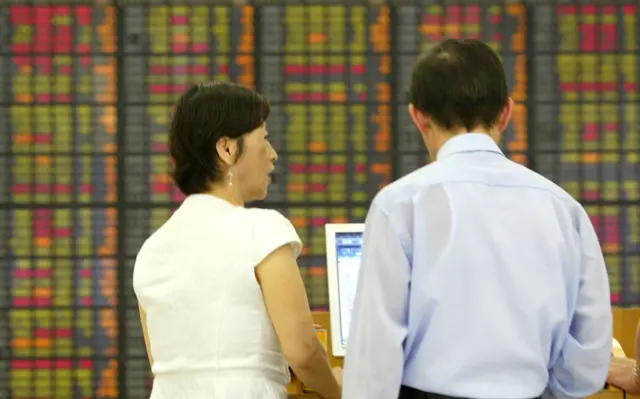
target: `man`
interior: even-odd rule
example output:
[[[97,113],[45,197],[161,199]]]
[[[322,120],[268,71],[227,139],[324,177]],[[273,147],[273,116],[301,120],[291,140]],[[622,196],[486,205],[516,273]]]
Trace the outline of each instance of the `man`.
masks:
[[[612,357],[607,381],[612,385],[630,394],[640,395],[640,322],[639,322],[636,330],[635,349],[635,359],[624,357]]]
[[[488,46],[477,40],[445,40],[419,59],[412,75],[409,112],[434,162],[387,186],[376,196],[367,215],[361,268],[345,362],[343,398],[352,399],[431,398],[537,398],[548,388],[555,396],[586,397],[604,387],[611,355],[612,321],[607,273],[597,236],[583,207],[552,182],[505,157],[497,145],[513,109],[500,60]]]

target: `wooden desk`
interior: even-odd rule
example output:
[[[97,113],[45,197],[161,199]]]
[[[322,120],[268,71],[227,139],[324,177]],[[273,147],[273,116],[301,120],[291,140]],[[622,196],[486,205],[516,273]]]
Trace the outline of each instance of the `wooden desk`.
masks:
[[[628,357],[635,357],[636,350],[640,350],[640,348],[635,348],[635,335],[637,326],[640,319],[640,307],[633,308],[613,308],[614,331],[614,335],[620,343]]]
[[[602,391],[597,394],[590,397],[588,398],[591,399],[624,399],[624,392],[614,388],[610,388],[612,389],[607,389]]]
[[[628,357],[635,357],[635,334],[637,325],[640,319],[640,308],[614,308],[613,312],[614,330],[614,335],[620,343]],[[333,358],[331,347],[331,329],[329,312],[313,312],[313,318],[315,323],[320,325],[327,330],[328,338],[328,353],[330,362],[332,367],[343,367],[343,358]],[[603,390],[589,399],[640,399],[639,395],[626,395],[622,392],[616,389]],[[292,375],[292,382],[288,387],[289,397],[310,399],[319,397],[316,395],[302,393],[301,382]]]

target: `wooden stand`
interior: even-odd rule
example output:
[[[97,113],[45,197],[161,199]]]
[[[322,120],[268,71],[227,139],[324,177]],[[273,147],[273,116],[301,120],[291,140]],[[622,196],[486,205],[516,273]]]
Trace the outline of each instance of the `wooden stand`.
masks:
[[[614,326],[614,335],[620,343],[628,357],[635,357],[635,351],[640,349],[635,347],[635,334],[637,325],[640,318],[640,308],[615,308],[613,312]],[[331,347],[331,329],[329,312],[313,312],[313,316],[314,322],[327,330],[328,337],[327,341],[329,358],[332,367],[343,367],[343,358],[333,358]],[[288,388],[290,398],[319,398],[317,394],[303,392],[302,384],[296,377],[292,375],[292,381]],[[639,395],[627,395],[623,392],[616,389],[607,389],[589,398],[592,399],[640,399]]]

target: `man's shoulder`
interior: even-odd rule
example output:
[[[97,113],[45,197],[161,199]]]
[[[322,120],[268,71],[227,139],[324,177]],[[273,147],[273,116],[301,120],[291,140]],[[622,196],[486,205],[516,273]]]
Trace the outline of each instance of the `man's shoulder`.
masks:
[[[512,167],[520,177],[520,184],[528,186],[532,188],[544,190],[548,192],[552,195],[558,198],[566,201],[571,204],[580,204],[566,190],[545,176],[537,172],[532,170],[525,166],[512,161],[510,161]]]
[[[426,187],[437,183],[440,179],[443,169],[439,163],[434,162],[415,170],[383,187],[374,198],[374,202],[380,207],[384,209],[389,210],[395,206],[404,203],[410,202],[415,195]]]
[[[386,210],[392,209],[397,205],[409,203],[416,195],[429,187],[437,184],[455,180],[455,176],[451,177],[451,168],[447,169],[447,165],[439,162],[433,162],[414,171],[400,178],[381,189],[374,200],[377,206]],[[525,166],[509,160],[507,168],[511,169],[510,176],[511,184],[538,190],[542,190],[561,200],[569,207],[580,206],[579,202],[575,199],[564,189],[543,175],[530,169]]]

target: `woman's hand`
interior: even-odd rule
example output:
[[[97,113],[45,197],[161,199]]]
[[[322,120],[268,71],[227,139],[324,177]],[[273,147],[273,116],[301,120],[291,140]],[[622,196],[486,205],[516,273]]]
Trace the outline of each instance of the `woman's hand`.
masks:
[[[608,375],[607,382],[613,386],[630,394],[640,394],[640,385],[633,375],[633,370],[636,362],[632,359],[624,357],[612,357]]]

